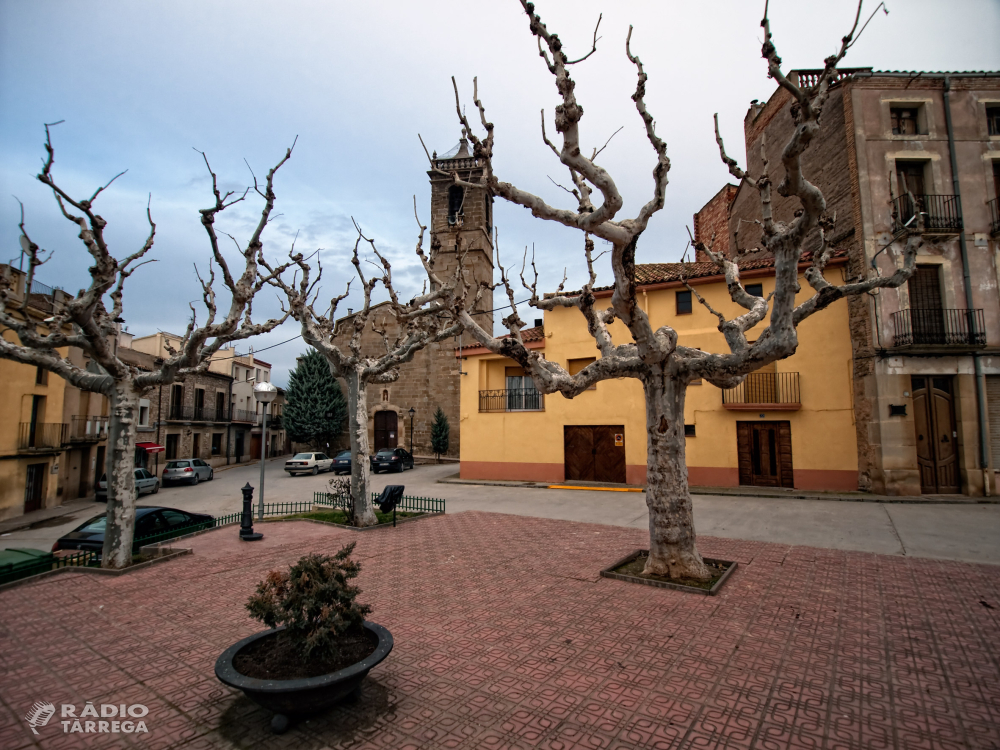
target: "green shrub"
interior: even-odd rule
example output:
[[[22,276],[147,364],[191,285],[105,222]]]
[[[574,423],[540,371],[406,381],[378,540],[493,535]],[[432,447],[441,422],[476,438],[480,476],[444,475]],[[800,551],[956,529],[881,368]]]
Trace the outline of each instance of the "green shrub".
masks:
[[[356,545],[353,541],[334,555],[309,554],[303,557],[287,572],[273,570],[257,587],[256,593],[250,597],[246,607],[252,617],[270,627],[286,626],[286,631],[305,658],[324,658],[335,654],[338,638],[347,631],[361,626],[372,607],[355,602],[361,589],[348,583],[360,572],[360,565],[349,557]]]

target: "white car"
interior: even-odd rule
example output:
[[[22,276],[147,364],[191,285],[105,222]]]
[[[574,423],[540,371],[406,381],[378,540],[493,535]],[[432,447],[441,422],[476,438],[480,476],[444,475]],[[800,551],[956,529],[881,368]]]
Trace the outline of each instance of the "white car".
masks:
[[[298,453],[285,463],[285,471],[292,475],[303,473],[317,474],[321,471],[331,471],[333,466],[333,459],[322,453]]]

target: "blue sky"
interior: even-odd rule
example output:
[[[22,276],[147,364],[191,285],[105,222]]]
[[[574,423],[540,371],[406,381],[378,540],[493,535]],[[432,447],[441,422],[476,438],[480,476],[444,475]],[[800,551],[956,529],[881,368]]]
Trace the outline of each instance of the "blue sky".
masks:
[[[19,256],[16,196],[24,202],[29,233],[55,256],[39,273],[39,280],[74,291],[87,283],[88,255],[46,189],[34,179],[43,157],[44,122],[66,120],[54,130],[57,180],[74,195],[88,194],[122,169],[129,169],[97,202],[114,252],[120,258],[142,245],[146,233],[144,207],[150,193],[158,240],[148,256],[159,261],[140,270],[126,287],[125,318],[133,334],[183,330],[199,290],[193,267],[205,268],[210,254],[197,210],[211,205],[207,171],[193,147],[206,152],[223,185],[243,191],[251,179],[244,158],[261,177],[298,135],[296,151],[275,180],[279,218],[265,232],[265,252],[275,260],[285,255],[296,232],[300,250],[323,249],[325,295],[339,294],[351,274],[346,259],[353,244],[352,215],[388,254],[403,294],[418,291],[423,277],[414,255],[413,195],[424,222],[428,222],[427,162],[416,135],[442,154],[459,138],[450,79],[453,74],[470,109],[473,75],[496,131],[495,168],[500,178],[572,208],[548,177],[565,183],[565,173],[539,138],[539,109],[551,120],[557,95],[516,0],[486,2],[204,2],[0,0],[0,244],[0,262]],[[729,179],[715,148],[711,115],[718,111],[729,151],[743,161],[742,120],[750,99],[767,99],[773,88],[759,55],[761,2],[608,2],[539,0],[537,10],[575,55],[589,49],[594,22],[603,11],[597,54],[575,69],[585,147],[600,146],[619,126],[625,126],[601,157],[625,196],[624,217],[649,198],[654,158],[630,99],[636,77],[623,52],[628,25],[634,24],[633,47],[648,72],[647,103],[673,159],[666,204],[639,243],[639,262],[678,260],[693,213]],[[989,0],[890,0],[888,17],[879,13],[842,66],[898,70],[983,70],[1000,68],[1000,4]],[[854,2],[771,0],[772,30],[786,69],[819,67],[853,19]],[[555,286],[568,266],[571,285],[582,283],[581,238],[572,231],[535,220],[525,210],[497,202],[496,217],[503,257],[510,259],[534,243],[545,288]],[[255,223],[261,200],[248,200],[219,219],[220,227],[245,242]],[[303,345],[298,339],[260,354],[275,365],[274,381],[282,385]],[[251,343],[260,350],[297,335],[297,325],[292,322]],[[255,304],[255,320],[278,310],[272,293]]]

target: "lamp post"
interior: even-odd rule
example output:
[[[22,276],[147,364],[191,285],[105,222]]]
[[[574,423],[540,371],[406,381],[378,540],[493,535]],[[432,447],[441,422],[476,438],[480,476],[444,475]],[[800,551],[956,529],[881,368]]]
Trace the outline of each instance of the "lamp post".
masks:
[[[268,405],[277,397],[277,389],[273,384],[266,382],[259,382],[254,385],[253,394],[256,400],[263,404],[263,413],[261,451],[260,486],[258,509],[258,519],[262,521],[264,517],[264,495],[265,461],[267,442],[267,415]]]
[[[415,410],[412,406],[409,410],[410,422],[410,453],[412,457],[413,451],[413,423],[415,412]]]

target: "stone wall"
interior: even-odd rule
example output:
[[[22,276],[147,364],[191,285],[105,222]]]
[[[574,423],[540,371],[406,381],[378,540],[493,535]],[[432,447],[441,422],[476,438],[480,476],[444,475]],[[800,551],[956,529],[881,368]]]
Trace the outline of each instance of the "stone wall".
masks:
[[[694,234],[695,242],[704,244],[716,252],[721,252],[724,256],[729,257],[730,251],[729,210],[738,190],[737,186],[728,183],[694,215]],[[696,262],[710,262],[708,255],[696,250]]]

